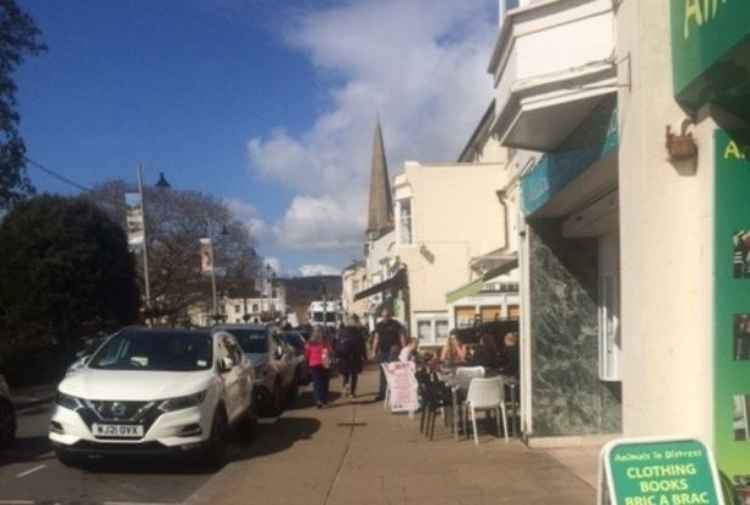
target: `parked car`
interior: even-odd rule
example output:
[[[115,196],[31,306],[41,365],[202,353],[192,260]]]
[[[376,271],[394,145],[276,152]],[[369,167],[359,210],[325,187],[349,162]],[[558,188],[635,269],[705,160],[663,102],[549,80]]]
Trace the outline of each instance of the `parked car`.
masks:
[[[254,369],[256,378],[254,394],[260,413],[272,417],[280,415],[287,401],[296,398],[298,387],[296,372],[296,357],[293,348],[280,339],[269,326],[258,324],[234,324],[218,326],[213,331],[224,331],[230,333],[235,337]]]
[[[297,381],[299,385],[307,385],[312,381],[311,374],[304,355],[306,341],[300,332],[293,331],[284,331],[279,334],[282,340],[294,349],[295,355],[295,365]]]
[[[7,383],[2,375],[0,375],[0,449],[4,449],[10,446],[15,439],[17,424],[15,409],[10,396],[10,391]]]
[[[131,328],[121,330],[106,341],[76,373],[70,374],[59,384],[54,414],[51,419],[49,436],[58,458],[65,464],[79,464],[88,456],[125,455],[133,454],[160,455],[194,453],[219,468],[225,462],[229,429],[240,426],[250,435],[257,419],[252,399],[253,371],[233,336],[225,332]]]

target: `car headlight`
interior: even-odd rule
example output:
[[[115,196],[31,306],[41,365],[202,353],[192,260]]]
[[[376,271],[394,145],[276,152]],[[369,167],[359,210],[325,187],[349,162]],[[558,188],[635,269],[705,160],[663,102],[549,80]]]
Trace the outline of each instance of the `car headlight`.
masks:
[[[172,398],[162,401],[158,408],[164,412],[170,412],[197,406],[203,402],[207,394],[207,390],[201,392],[185,396]]]
[[[75,397],[58,391],[56,398],[56,404],[70,410],[76,411],[83,407],[82,401]]]

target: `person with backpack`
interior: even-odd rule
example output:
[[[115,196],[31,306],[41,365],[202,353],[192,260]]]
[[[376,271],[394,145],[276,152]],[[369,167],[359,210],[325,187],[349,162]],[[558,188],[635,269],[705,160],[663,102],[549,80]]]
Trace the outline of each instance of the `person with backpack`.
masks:
[[[336,353],[339,371],[342,375],[344,396],[352,398],[356,397],[356,392],[359,374],[363,371],[363,366],[367,359],[367,351],[363,327],[359,325],[359,317],[353,314],[349,319],[349,323],[340,330],[336,348]]]

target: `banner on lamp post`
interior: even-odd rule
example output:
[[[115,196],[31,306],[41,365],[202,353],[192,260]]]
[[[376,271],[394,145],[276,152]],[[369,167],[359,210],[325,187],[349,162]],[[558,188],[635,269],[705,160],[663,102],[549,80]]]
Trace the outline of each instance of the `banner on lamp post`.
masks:
[[[138,249],[144,246],[145,238],[145,229],[142,196],[138,193],[125,193],[126,209],[126,219],[127,233],[129,246],[133,249]]]
[[[214,270],[214,256],[212,242],[210,238],[201,238],[200,241],[201,269],[201,273],[212,273]]]

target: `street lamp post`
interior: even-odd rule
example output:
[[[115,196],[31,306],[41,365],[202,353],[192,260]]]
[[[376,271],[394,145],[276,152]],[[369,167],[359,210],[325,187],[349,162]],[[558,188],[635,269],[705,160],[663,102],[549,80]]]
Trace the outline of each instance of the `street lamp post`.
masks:
[[[148,242],[145,222],[146,210],[143,181],[143,164],[139,163],[137,171],[137,176],[138,192],[140,196],[142,213],[143,227],[143,248],[144,278],[145,302],[146,314],[150,311],[151,304],[150,281],[148,255]],[[168,189],[170,186],[165,177],[163,172],[160,172],[160,176],[158,181],[155,186],[161,189]]]
[[[210,219],[206,217],[208,236],[211,249],[211,256],[212,262],[210,271],[212,294],[212,317],[215,323],[219,323],[219,316],[217,302],[217,288],[215,271],[216,267],[214,244],[214,238],[212,230],[212,223]],[[225,225],[220,235],[223,236],[229,235]]]

